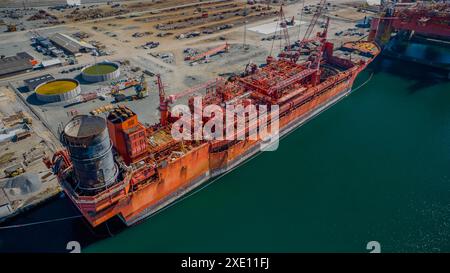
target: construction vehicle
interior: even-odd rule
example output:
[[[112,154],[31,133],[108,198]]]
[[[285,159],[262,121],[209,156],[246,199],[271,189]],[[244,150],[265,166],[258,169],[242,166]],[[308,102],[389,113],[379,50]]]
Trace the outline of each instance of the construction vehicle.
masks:
[[[128,78],[130,79],[123,80],[116,82],[114,82],[112,87],[111,90],[111,95],[113,95],[113,96],[118,94],[124,90],[135,86],[139,84],[139,82],[134,78]]]
[[[142,99],[148,96],[148,88],[146,80],[145,75],[144,73],[141,74],[139,82],[135,79],[128,80],[127,82],[123,83],[113,86],[111,90],[111,94],[114,98],[115,102],[120,102],[130,100]],[[121,92],[131,87],[134,87],[135,93],[134,95],[126,95]]]
[[[136,93],[138,99],[142,99],[148,96],[148,89],[146,80],[144,74],[142,74],[140,78],[139,84],[135,85],[135,89]]]
[[[8,23],[6,32],[16,32],[17,30],[17,26],[14,24],[9,24]]]
[[[22,123],[30,125],[32,125],[33,120],[32,119],[31,117],[25,117],[22,119]]]
[[[4,172],[6,177],[10,178],[15,177],[24,173],[25,171],[25,170],[21,164],[17,164],[12,166],[11,166],[5,169]]]

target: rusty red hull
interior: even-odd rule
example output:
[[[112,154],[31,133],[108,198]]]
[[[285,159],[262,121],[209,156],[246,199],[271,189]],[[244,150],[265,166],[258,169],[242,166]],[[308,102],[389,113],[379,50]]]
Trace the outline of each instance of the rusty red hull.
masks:
[[[59,175],[61,184],[67,195],[78,208],[90,224],[95,227],[114,217],[119,217],[128,225],[132,225],[152,215],[213,178],[234,168],[261,151],[265,144],[262,140],[253,140],[247,139],[236,141],[205,141],[197,143],[191,143],[189,147],[184,147],[182,143],[176,143],[167,136],[165,141],[157,144],[148,151],[152,156],[147,158],[137,157],[134,164],[134,157],[126,157],[125,161],[135,169],[124,173],[123,179],[108,189],[91,196],[84,196],[77,193],[64,174]],[[289,90],[284,97],[278,98],[279,106],[279,128],[280,136],[285,135],[320,113],[350,93],[355,79],[360,72],[365,69],[375,56],[357,64],[350,64],[344,60],[333,59],[331,55],[328,60],[331,64],[347,67],[313,85],[305,86],[295,85],[302,90],[297,97],[289,94],[295,94],[296,90]],[[143,127],[137,126],[135,131],[122,126],[109,126],[114,133],[114,138],[125,142],[127,137],[118,137],[118,132],[115,128],[134,134]],[[166,138],[162,129],[151,129],[144,134],[146,138],[151,137],[162,139]],[[166,155],[171,151],[183,151],[181,156],[175,158]],[[69,165],[63,172],[68,174],[72,171]]]

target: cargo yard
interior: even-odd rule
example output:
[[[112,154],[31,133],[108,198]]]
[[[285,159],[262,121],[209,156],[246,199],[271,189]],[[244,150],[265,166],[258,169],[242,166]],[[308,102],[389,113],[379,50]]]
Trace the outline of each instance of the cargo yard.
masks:
[[[200,160],[211,151],[226,149],[218,145],[209,147],[200,142],[172,143],[169,130],[163,128],[172,122],[168,113],[172,103],[190,103],[188,95],[201,94],[211,102],[231,100],[275,102],[285,111],[284,124],[287,133],[298,115],[326,109],[320,105],[351,89],[354,78],[381,52],[376,42],[392,32],[378,32],[368,20],[378,15],[378,8],[368,6],[365,1],[294,1],[287,1],[281,8],[280,1],[245,1],[231,0],[199,1],[169,0],[165,1],[131,1],[87,3],[80,6],[67,6],[50,0],[47,5],[14,6],[9,0],[0,5],[0,46],[0,97],[1,139],[0,170],[3,176],[0,181],[0,222],[31,208],[60,193],[60,183],[66,184],[66,194],[72,198],[92,226],[97,226],[119,213],[128,226],[137,222],[173,200],[174,189],[164,191],[153,187],[159,179],[178,186],[183,184],[168,175],[169,171],[157,171],[167,164],[182,177],[186,176],[198,182],[228,170],[241,162],[240,153],[252,154],[254,148],[248,143],[230,149],[229,162],[218,156],[206,163]],[[83,125],[91,129],[102,160],[87,167],[79,162],[93,159],[82,151],[85,136]],[[309,105],[309,111],[300,108],[291,112],[288,108],[301,103],[300,91],[308,95],[308,87],[333,91]],[[109,205],[124,202],[127,191],[136,192],[133,205],[109,209]],[[70,178],[59,183],[52,171],[63,177],[72,169],[80,183],[72,189],[74,182]],[[144,191],[161,199],[151,201],[152,208],[143,208],[150,203],[140,196]],[[122,134],[133,140],[132,151],[127,150]],[[221,99],[210,95],[211,89],[223,91]],[[118,164],[113,157],[110,144],[121,158]],[[100,180],[106,187],[105,193],[96,189]],[[235,84],[219,80],[241,78]],[[186,167],[189,161],[197,161],[198,167]],[[100,213],[98,217],[86,211],[93,208]],[[63,142],[72,157],[61,151]],[[299,89],[291,93],[285,89],[292,86]],[[131,206],[140,207],[139,212],[130,211]],[[320,55],[309,55],[313,47]],[[92,197],[102,201],[90,204]],[[211,80],[221,77],[213,85]],[[95,168],[102,168],[101,176]],[[267,56],[280,59],[275,62]],[[110,201],[103,200],[107,194]]]
[[[164,5],[151,6],[162,10],[145,11],[139,8],[140,15],[130,14],[122,16],[105,17],[98,20],[78,19],[79,23],[72,23],[28,31],[4,34],[5,37],[13,37],[13,40],[7,39],[0,44],[0,48],[5,56],[25,52],[38,62],[48,62],[58,58],[58,64],[36,70],[30,69],[22,75],[14,75],[6,80],[18,89],[33,110],[39,112],[53,132],[57,133],[58,127],[67,122],[74,113],[80,114],[87,113],[109,106],[114,99],[111,95],[121,85],[134,84],[143,74],[147,79],[150,95],[142,101],[136,100],[127,102],[135,111],[147,119],[149,123],[157,120],[157,104],[155,74],[161,74],[165,82],[170,82],[166,89],[170,95],[219,75],[229,75],[240,72],[250,60],[261,64],[271,50],[275,55],[280,51],[279,42],[265,38],[275,34],[275,28],[268,35],[249,29],[276,21],[279,7],[275,5],[259,4],[249,5],[239,1],[220,0],[200,4],[191,3],[185,7],[186,1],[176,1],[176,7],[168,8],[172,1],[164,1]],[[39,93],[25,88],[23,80],[50,74],[57,79],[76,79],[81,97],[97,97],[85,102],[61,102],[57,105],[44,103]],[[103,61],[110,61],[120,65],[120,74],[116,80],[89,81],[81,68]],[[63,57],[36,50],[44,47],[46,41],[40,42],[41,46],[32,45],[45,38],[57,48],[55,35],[75,39],[73,52],[61,47]],[[330,25],[330,40],[339,40],[342,44],[353,37],[333,37],[338,31],[353,27],[356,20],[349,22],[338,20]],[[197,61],[185,60],[190,51],[201,55],[222,46],[226,43],[230,44],[228,52],[220,51],[212,56],[201,56]],[[292,14],[286,14],[298,18],[301,7],[298,3],[292,5]],[[132,97],[135,92],[128,86],[119,93]],[[300,36],[298,27],[293,27],[290,31],[292,36]],[[296,20],[305,26],[309,15],[305,15],[303,22]],[[245,42],[243,34],[245,20],[247,28]],[[85,47],[85,53],[80,49],[83,43],[90,44]],[[352,6],[347,4],[341,8],[346,11]],[[364,18],[365,14],[361,12],[357,18]],[[128,12],[134,12],[135,8],[128,8]],[[339,7],[329,7],[337,11]],[[364,34],[367,29],[359,29]],[[85,72],[94,69],[84,68]],[[64,15],[68,10],[61,11]],[[155,105],[153,109],[148,104]]]
[[[2,150],[0,154],[0,170],[1,174],[0,183],[0,222],[29,209],[60,193],[61,189],[55,176],[47,169],[43,163],[43,158],[49,155],[61,147],[57,139],[33,113],[30,113],[28,107],[20,99],[16,97],[13,89],[3,85],[0,89],[0,117],[2,126],[0,137],[0,146]]]

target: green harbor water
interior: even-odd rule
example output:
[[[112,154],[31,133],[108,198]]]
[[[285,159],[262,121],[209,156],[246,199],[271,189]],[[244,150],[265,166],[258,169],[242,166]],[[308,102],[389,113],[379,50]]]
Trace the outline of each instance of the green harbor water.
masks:
[[[358,77],[355,88],[374,75],[368,83],[333,107],[284,138],[276,152],[265,152],[221,178],[199,192],[166,209],[161,213],[136,226],[127,229],[109,238],[92,243],[83,251],[90,252],[354,252],[368,252],[365,245],[370,241],[379,241],[382,252],[421,252],[450,251],[450,82],[441,74],[418,65],[381,58]]]

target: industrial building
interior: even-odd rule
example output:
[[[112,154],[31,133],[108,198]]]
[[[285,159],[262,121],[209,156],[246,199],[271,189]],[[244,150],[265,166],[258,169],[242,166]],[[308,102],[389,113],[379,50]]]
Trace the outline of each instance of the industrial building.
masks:
[[[41,84],[55,79],[52,75],[48,74],[45,75],[28,79],[24,80],[24,82],[27,87],[29,91],[31,91],[35,90],[36,87]]]
[[[68,54],[73,55],[85,51],[83,52],[89,51],[93,49],[93,47],[87,43],[82,42],[75,39],[65,34],[59,33],[57,33],[50,37],[51,42],[62,49]]]
[[[0,77],[9,76],[7,75],[12,75],[30,70],[33,68],[33,62],[34,58],[32,56],[25,52],[21,52],[16,54],[16,56],[5,57],[5,58],[0,59]]]
[[[46,38],[41,36],[36,38],[35,37],[35,42],[33,42],[37,45],[41,46],[45,48],[49,48],[53,47],[53,45],[48,38]]]
[[[31,131],[31,128],[26,124],[21,124],[8,128],[0,128],[0,144],[6,143],[11,141],[15,141],[20,138],[21,133],[22,134],[26,134]]]
[[[60,59],[56,58],[48,60],[46,60],[42,61],[40,65],[43,68],[47,68],[57,66],[62,66],[62,63]]]

